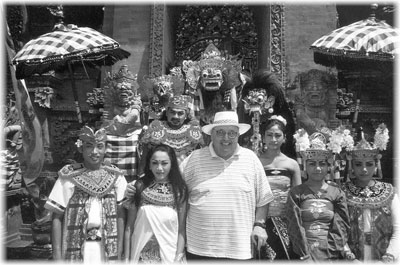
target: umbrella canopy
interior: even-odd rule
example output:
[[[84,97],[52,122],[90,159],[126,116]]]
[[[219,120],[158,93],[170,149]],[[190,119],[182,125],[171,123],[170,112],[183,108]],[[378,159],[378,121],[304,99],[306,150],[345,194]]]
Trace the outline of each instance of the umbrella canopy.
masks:
[[[372,63],[377,61],[386,62],[393,62],[399,50],[398,46],[399,42],[398,31],[383,21],[378,21],[373,15],[367,19],[353,23],[349,25],[337,29],[328,34],[323,36],[314,42],[310,47],[314,52],[314,61],[325,66],[337,66],[342,63],[356,62],[363,63]]]
[[[98,65],[112,65],[119,60],[130,57],[130,53],[120,48],[119,43],[111,38],[97,31],[87,27],[79,27],[71,24],[67,25],[61,24],[54,31],[42,35],[37,38],[30,41],[19,51],[13,59],[13,62],[16,66],[16,73],[17,79],[22,79],[36,73],[39,74],[57,69],[69,63],[88,61],[92,62]]]

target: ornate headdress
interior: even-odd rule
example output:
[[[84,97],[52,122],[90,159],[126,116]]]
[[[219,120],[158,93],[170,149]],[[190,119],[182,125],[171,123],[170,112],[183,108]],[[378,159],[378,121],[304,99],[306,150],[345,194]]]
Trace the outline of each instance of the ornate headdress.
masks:
[[[189,107],[189,102],[191,101],[191,97],[186,95],[180,95],[178,96],[174,96],[169,98],[169,101],[167,107],[171,108],[184,109],[188,109]]]
[[[171,69],[171,73],[167,75],[163,75],[155,77],[144,77],[139,89],[140,93],[143,98],[147,98],[149,106],[148,110],[153,118],[159,119],[161,115],[166,108],[171,98],[182,95],[184,88],[185,82],[182,74],[179,74],[179,67],[175,67]]]
[[[297,160],[302,170],[302,175],[305,179],[306,165],[306,161],[310,159],[326,159],[332,166],[333,162],[333,152],[329,149],[329,145],[327,142],[327,135],[329,135],[328,129],[323,132],[316,132],[309,136],[307,132],[303,129],[298,129],[294,135],[294,138],[296,142],[296,146]],[[333,170],[331,170],[331,174],[333,174]]]
[[[83,142],[87,142],[94,143],[102,142],[106,141],[107,137],[106,130],[103,128],[100,129],[95,132],[93,129],[88,126],[85,125],[80,131],[78,135],[80,137],[79,138],[76,143],[76,144],[79,148],[81,146]]]
[[[361,139],[348,154],[347,159],[350,161],[354,159],[372,159],[377,160],[377,178],[381,179],[382,177],[381,167],[380,160],[382,156],[378,151],[386,150],[389,139],[389,132],[385,124],[383,123],[377,127],[374,137],[374,141],[372,143],[367,141],[365,137],[364,133],[361,128]],[[349,163],[349,177],[352,178],[351,171],[351,163]]]
[[[281,115],[273,115],[267,120],[276,120],[280,121],[285,127],[287,124],[286,118],[285,120]]]

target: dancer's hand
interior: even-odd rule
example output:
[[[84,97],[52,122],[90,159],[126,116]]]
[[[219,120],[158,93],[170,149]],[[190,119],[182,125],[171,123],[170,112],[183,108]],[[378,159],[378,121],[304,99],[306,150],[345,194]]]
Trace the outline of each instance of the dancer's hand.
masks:
[[[128,182],[125,193],[125,197],[129,200],[130,200],[134,199],[135,193],[136,195],[135,181],[133,181],[129,183]]]

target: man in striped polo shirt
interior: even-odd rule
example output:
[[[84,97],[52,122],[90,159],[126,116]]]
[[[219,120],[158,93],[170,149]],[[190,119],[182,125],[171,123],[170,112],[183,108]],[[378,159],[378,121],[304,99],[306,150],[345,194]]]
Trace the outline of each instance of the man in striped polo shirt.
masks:
[[[258,158],[251,150],[241,147],[238,143],[238,137],[249,129],[251,125],[238,123],[238,117],[235,111],[224,111],[215,113],[214,123],[202,127],[203,132],[211,136],[212,141],[209,146],[196,150],[182,162],[181,168],[189,190],[189,206],[187,220],[187,260],[226,259],[244,260],[251,259],[252,255],[251,244],[255,244],[258,248],[265,244],[268,236],[264,230],[268,204],[274,199],[262,165]]]

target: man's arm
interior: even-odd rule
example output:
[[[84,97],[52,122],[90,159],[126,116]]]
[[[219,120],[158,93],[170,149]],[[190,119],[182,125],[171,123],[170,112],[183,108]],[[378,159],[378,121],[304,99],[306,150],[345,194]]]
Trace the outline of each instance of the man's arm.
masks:
[[[52,245],[53,259],[56,260],[61,260],[62,258],[62,246],[61,248],[62,242],[62,230],[63,218],[63,214],[60,214],[53,212],[52,217]]]
[[[185,252],[184,248],[185,246],[186,232],[186,226],[187,208],[188,204],[187,203],[187,198],[181,205],[178,211],[178,220],[179,224],[178,235],[177,248],[175,257],[174,262],[181,262],[181,261],[184,256]]]
[[[125,260],[128,261],[130,260],[133,253],[131,253],[132,243],[132,236],[134,228],[134,224],[137,216],[137,210],[136,206],[132,206],[132,207],[128,209],[128,212],[126,224],[124,235],[124,250]]]
[[[265,229],[266,218],[267,216],[269,204],[266,204],[266,205],[259,207],[256,208],[255,216],[255,220],[252,234],[251,235],[252,242],[257,246],[258,250],[260,250],[261,246],[265,245],[267,240],[268,236]]]
[[[125,226],[126,214],[126,210],[122,205],[118,205],[117,208],[117,230],[118,250],[118,260],[120,260],[122,259],[122,255],[124,248],[124,234]],[[124,253],[126,255],[125,256],[130,253]]]

